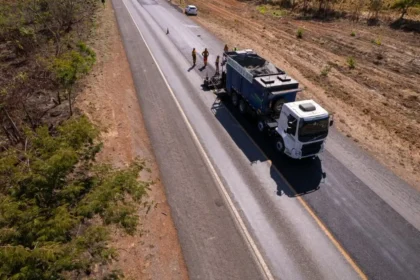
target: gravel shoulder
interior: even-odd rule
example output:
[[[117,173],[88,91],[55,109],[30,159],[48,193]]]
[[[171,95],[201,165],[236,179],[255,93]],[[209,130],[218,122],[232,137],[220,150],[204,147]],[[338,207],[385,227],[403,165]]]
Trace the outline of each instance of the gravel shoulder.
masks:
[[[149,192],[148,202],[153,206],[149,209],[139,205],[140,230],[133,236],[124,235],[117,231],[113,233],[113,246],[118,249],[119,260],[113,265],[115,269],[121,269],[127,279],[188,279],[188,275],[178,240],[178,235],[173,223],[170,209],[160,179],[159,170],[154,157],[147,132],[145,128],[142,115],[133,82],[128,62],[118,29],[111,2],[107,1],[104,12],[99,16],[96,35],[92,42],[94,48],[97,54],[97,63],[92,73],[85,82],[86,86],[83,92],[78,96],[77,105],[102,131],[103,150],[100,154],[99,161],[110,162],[118,166],[128,165],[135,158],[145,159],[150,171],[140,175],[142,180],[152,180],[154,184]]]

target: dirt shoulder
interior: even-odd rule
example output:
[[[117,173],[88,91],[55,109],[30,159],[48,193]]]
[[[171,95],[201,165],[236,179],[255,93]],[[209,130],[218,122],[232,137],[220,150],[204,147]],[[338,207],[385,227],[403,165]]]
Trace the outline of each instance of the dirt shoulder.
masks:
[[[110,162],[118,166],[126,166],[134,159],[138,157],[146,160],[151,172],[142,174],[141,179],[155,181],[149,193],[149,202],[153,206],[149,209],[139,205],[140,223],[140,231],[131,237],[114,231],[113,246],[118,249],[119,259],[115,265],[115,269],[121,269],[127,279],[188,279],[187,271],[183,258],[178,240],[177,232],[172,221],[170,209],[166,199],[163,186],[159,179],[159,170],[154,158],[147,132],[144,125],[129,66],[119,32],[111,2],[107,1],[104,12],[99,16],[95,39],[91,43],[97,54],[97,63],[92,73],[85,82],[86,86],[83,92],[77,97],[77,105],[91,120],[101,128],[104,147],[99,156],[99,161]]]
[[[420,189],[420,36],[416,33],[405,32],[394,30],[387,26],[368,26],[362,23],[353,23],[347,20],[324,22],[309,20],[297,20],[289,16],[280,17],[269,12],[262,14],[254,3],[231,0],[192,0],[188,2],[199,7],[200,14],[195,20],[227,43],[230,47],[247,48],[253,49],[297,79],[305,89],[300,98],[313,98],[335,115],[336,127],[345,135],[351,138],[382,163],[414,187]],[[355,68],[351,70],[347,61],[351,56],[355,62]],[[299,28],[303,29],[303,39],[298,39],[296,35]]]

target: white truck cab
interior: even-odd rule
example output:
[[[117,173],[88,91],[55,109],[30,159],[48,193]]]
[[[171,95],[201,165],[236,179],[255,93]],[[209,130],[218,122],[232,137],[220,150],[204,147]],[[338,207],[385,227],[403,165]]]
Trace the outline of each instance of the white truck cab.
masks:
[[[277,150],[284,153],[294,159],[300,159],[308,157],[312,157],[323,151],[325,140],[328,134],[329,126],[333,125],[333,121],[330,117],[328,112],[313,100],[305,100],[303,101],[296,101],[283,104],[280,115],[277,121],[277,126],[276,130],[279,136],[276,142],[276,146]]]

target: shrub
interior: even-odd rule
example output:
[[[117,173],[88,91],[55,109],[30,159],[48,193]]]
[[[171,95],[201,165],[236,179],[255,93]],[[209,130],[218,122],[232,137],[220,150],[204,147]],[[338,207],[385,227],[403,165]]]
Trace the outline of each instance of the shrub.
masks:
[[[356,34],[353,30],[350,35],[353,37],[357,36],[356,35]]]
[[[65,53],[59,57],[54,59],[52,69],[61,85],[68,87],[73,85],[79,78],[88,73],[91,69],[96,60],[96,56],[93,50],[88,47],[83,43],[78,43],[78,50],[73,50]]]
[[[381,40],[378,38],[371,41],[371,42],[377,45],[378,46],[382,45],[381,44]]]
[[[281,17],[286,15],[288,13],[284,10],[274,10],[272,13],[273,16],[276,17]]]
[[[88,47],[83,43],[79,43],[76,50],[72,50],[65,53],[58,57],[53,60],[51,69],[55,76],[57,82],[66,90],[69,104],[70,113],[72,116],[72,89],[77,80],[85,75],[90,72],[96,60],[96,56],[94,51]]]
[[[330,71],[331,71],[331,66],[329,65],[327,65],[323,67],[321,71],[321,76],[326,77],[327,77]]]
[[[281,17],[285,15],[286,13],[286,11],[281,9],[275,9],[275,7],[274,6],[264,5],[260,5],[256,7],[256,8],[258,12],[264,15],[270,15],[274,17]]]
[[[301,28],[300,27],[297,31],[296,35],[298,39],[299,37],[299,39],[303,38],[303,36],[304,30]]]
[[[267,11],[267,7],[264,5],[259,5],[258,7],[257,5],[257,9],[261,14],[265,14]]]
[[[347,60],[348,67],[351,69],[354,69],[356,67],[356,63],[354,58],[352,57],[348,57]]]

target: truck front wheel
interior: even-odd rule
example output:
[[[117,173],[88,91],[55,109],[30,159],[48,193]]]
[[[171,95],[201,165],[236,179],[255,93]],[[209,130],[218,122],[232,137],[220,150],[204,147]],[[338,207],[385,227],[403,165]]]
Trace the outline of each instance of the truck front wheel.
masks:
[[[284,151],[284,144],[283,139],[279,138],[278,140],[277,138],[276,145],[276,150],[281,153],[285,152]]]
[[[239,100],[239,98],[236,92],[232,92],[231,98],[232,102],[232,103],[235,107],[238,106]]]
[[[263,133],[265,130],[265,125],[263,121],[258,121],[257,127],[258,125],[258,130]]]

